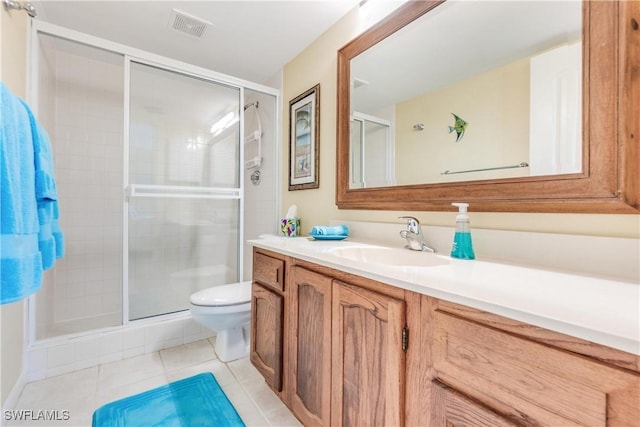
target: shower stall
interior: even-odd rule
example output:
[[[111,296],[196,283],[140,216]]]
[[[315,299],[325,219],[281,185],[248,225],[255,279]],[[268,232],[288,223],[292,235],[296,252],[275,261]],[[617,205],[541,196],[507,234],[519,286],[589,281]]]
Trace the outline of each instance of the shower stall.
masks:
[[[243,242],[262,233],[274,233],[276,225],[277,90],[219,74],[41,23],[33,38],[33,100],[40,119],[51,137],[59,196],[60,222],[66,239],[66,255],[45,276],[42,290],[30,301],[32,342],[62,337],[79,336],[161,318],[174,313],[186,314],[191,294],[205,288],[249,279],[250,251]],[[253,161],[245,164],[245,141],[252,140],[252,154],[257,137],[260,155],[251,154]],[[245,113],[252,118],[245,123],[243,105],[253,103],[255,108]],[[261,179],[257,184],[248,179],[257,172]]]
[[[390,121],[377,117],[357,112],[353,112],[350,123],[350,151],[351,155],[350,164],[350,188],[364,188],[395,185],[395,155],[394,140]]]

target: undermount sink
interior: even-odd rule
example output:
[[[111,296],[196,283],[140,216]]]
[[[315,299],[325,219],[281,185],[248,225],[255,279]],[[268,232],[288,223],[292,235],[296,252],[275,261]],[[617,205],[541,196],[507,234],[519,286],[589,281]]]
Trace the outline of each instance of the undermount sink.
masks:
[[[426,252],[413,251],[408,249],[372,246],[351,246],[331,249],[329,252],[333,255],[352,261],[365,263],[378,264],[389,266],[408,267],[406,266],[419,267],[429,267],[449,264],[450,261],[446,258],[438,255]]]

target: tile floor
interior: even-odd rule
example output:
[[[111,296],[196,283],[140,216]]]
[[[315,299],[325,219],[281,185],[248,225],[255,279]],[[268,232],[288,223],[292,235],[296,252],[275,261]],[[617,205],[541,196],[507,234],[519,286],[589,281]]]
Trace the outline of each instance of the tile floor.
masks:
[[[271,390],[247,358],[225,363],[218,360],[213,350],[215,337],[74,372],[26,384],[15,409],[69,411],[70,419],[66,421],[7,421],[3,415],[2,426],[90,426],[93,410],[109,402],[203,372],[211,371],[247,426],[302,426]]]

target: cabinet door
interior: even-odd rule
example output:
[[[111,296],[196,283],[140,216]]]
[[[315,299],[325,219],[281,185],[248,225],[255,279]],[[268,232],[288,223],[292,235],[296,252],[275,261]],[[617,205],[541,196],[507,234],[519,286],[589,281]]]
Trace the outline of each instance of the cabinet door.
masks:
[[[288,357],[288,365],[293,374],[289,376],[290,401],[293,412],[305,426],[325,426],[330,424],[331,336],[331,278],[305,269],[295,265],[290,271],[289,280],[290,292],[289,296],[290,306],[290,353]]]
[[[517,425],[480,404],[436,381],[434,381],[432,385],[431,425],[436,426],[459,427],[517,427]]]
[[[404,354],[402,347],[402,331],[405,325],[405,302],[382,294],[334,281],[332,305],[332,390],[331,426],[399,426],[403,424]]]
[[[250,359],[254,366],[260,371],[271,388],[278,392],[282,391],[282,369],[283,347],[282,335],[283,331],[283,297],[254,282],[252,286],[251,325],[251,338]]]

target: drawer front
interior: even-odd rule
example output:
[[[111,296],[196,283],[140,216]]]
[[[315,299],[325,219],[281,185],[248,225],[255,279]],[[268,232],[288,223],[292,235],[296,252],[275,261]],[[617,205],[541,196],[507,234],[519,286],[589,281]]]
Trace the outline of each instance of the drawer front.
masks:
[[[279,291],[284,292],[285,288],[284,283],[284,261],[279,259],[268,256],[258,252],[254,252],[253,267],[253,280]]]
[[[438,378],[443,382],[503,414],[509,419],[528,425],[568,426],[577,425],[602,426],[625,425],[637,425],[638,376],[576,355],[493,329],[441,311],[435,311],[434,367]]]

